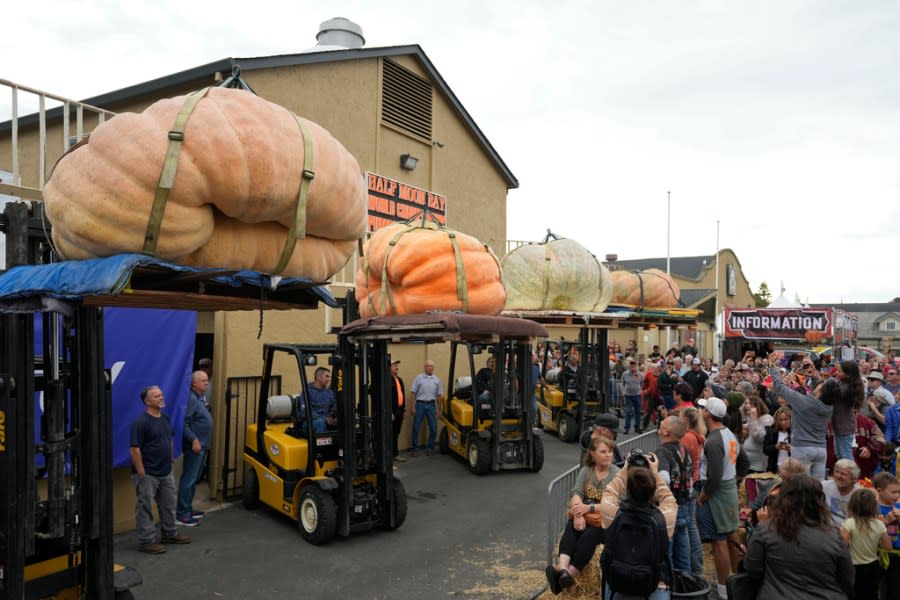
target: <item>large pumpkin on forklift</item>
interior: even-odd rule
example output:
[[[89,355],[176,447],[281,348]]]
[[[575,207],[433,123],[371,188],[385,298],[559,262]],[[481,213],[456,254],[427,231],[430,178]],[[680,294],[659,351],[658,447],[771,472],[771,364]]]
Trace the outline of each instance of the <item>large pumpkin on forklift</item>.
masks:
[[[549,232],[542,242],[522,245],[509,252],[501,261],[504,285],[507,293],[506,310],[550,310],[592,312],[603,312],[609,303],[612,293],[612,282],[609,271],[583,246],[575,240],[561,238]]]
[[[43,193],[55,249],[67,260],[141,252],[182,264],[277,272],[286,244],[293,250],[279,274],[325,281],[345,264],[365,231],[367,214],[365,185],[358,162],[327,130],[247,91],[218,87],[190,95],[158,100],[140,113],[120,113],[97,127],[88,138],[65,154],[54,167]],[[151,235],[148,221],[159,195],[167,186],[170,190],[162,205],[164,210],[152,251],[144,243]],[[170,159],[177,136],[171,130],[190,100],[198,100],[183,128],[180,152]],[[163,174],[170,163],[176,166],[167,185]]]
[[[658,269],[649,269],[641,271],[616,270],[611,273],[613,285],[612,303],[644,307],[663,308],[673,308],[679,306],[680,300],[680,289],[671,276]]]
[[[501,279],[499,262],[490,248],[478,239],[447,227],[433,219],[427,220],[427,214],[410,221],[389,225],[376,231],[366,243],[356,278],[356,297],[361,317],[425,313],[431,311],[451,311],[472,314],[496,315],[502,310],[506,294]]]

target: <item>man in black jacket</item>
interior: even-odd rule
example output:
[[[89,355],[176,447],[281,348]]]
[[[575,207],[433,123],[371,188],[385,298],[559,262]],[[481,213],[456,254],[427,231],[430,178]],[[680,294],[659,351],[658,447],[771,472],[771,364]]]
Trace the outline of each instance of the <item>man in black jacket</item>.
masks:
[[[393,419],[392,423],[393,427],[393,459],[398,462],[405,462],[406,458],[399,456],[398,448],[398,441],[406,410],[405,403],[405,386],[403,380],[398,376],[400,361],[396,360],[391,363],[391,373],[392,377],[391,384],[392,411]]]

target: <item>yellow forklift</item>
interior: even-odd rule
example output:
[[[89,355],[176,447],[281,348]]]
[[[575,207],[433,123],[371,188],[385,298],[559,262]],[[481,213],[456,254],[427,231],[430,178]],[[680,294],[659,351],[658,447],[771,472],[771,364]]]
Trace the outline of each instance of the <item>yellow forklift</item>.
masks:
[[[295,279],[273,280],[261,274],[183,267],[141,255],[123,255],[86,261],[53,261],[41,203],[9,202],[0,216],[0,230],[6,235],[7,271],[0,275],[0,598],[14,600],[124,600],[134,597],[130,589],[141,583],[141,576],[133,569],[114,564],[113,523],[113,434],[111,373],[104,367],[104,307],[111,306],[211,311],[279,308],[316,309],[321,302],[338,306],[330,292],[310,281]],[[36,395],[42,394],[42,410],[36,406]],[[106,287],[98,292],[96,280],[102,280]]]
[[[247,427],[243,457],[246,467],[243,490],[243,505],[250,510],[264,504],[297,522],[303,538],[311,544],[324,544],[336,537],[374,528],[395,529],[403,525],[407,512],[407,499],[403,483],[394,476],[392,456],[392,429],[390,359],[385,341],[355,342],[342,332],[336,344],[315,345],[293,344],[265,344],[264,349],[264,368],[259,407],[256,421]],[[330,389],[335,399],[335,412],[324,431],[316,431],[307,392],[316,372],[323,367],[332,369]],[[289,378],[288,371],[299,379],[300,387],[291,394],[280,394],[280,380]],[[345,323],[355,311],[351,290],[345,302]]]
[[[527,469],[536,473],[543,467],[544,449],[540,437],[535,436],[533,429],[531,370],[532,358],[531,339],[547,336],[546,328],[536,323],[523,319],[450,313],[382,317],[358,321],[345,326],[342,332],[363,343],[450,343],[451,353],[447,384],[452,386],[448,399],[440,409],[439,449],[443,453],[454,453],[465,459],[471,471],[478,474],[505,469]],[[474,359],[481,354],[493,356],[494,365],[491,383],[484,389],[473,388],[476,373]]]
[[[609,370],[606,343],[598,338],[605,337],[606,331],[584,327],[577,342],[564,340],[545,340],[540,358],[542,376],[547,385],[538,384],[534,392],[538,402],[538,423],[545,429],[556,432],[563,442],[572,442],[580,438],[581,432],[607,411]],[[551,369],[546,368],[557,351],[562,364]]]

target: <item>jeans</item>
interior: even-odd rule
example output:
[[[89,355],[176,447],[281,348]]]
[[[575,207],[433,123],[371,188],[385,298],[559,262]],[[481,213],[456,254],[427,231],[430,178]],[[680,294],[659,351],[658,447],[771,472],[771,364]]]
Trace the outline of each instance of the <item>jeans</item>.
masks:
[[[691,573],[699,577],[703,577],[703,565],[704,561],[702,544],[699,533],[696,517],[696,510],[697,506],[696,499],[698,494],[694,490],[691,495],[688,525],[688,533],[690,548],[690,553]]]
[[[624,429],[626,433],[629,432],[633,413],[635,416],[635,430],[640,432],[641,422],[641,415],[642,411],[640,395],[625,395],[625,420]]]
[[[815,447],[805,447],[792,446],[792,457],[800,461],[807,469],[810,475],[820,481],[826,480],[826,466],[827,454],[825,448]]]
[[[429,402],[417,401],[416,404],[413,424],[412,441],[412,446],[414,451],[420,449],[419,442],[420,439],[419,434],[423,419],[427,418],[428,422],[429,431],[427,443],[427,449],[432,452],[435,448],[436,426],[436,409],[435,402]]]
[[[615,378],[611,378],[609,381],[609,390],[610,388],[609,397],[609,408],[615,408],[619,407],[618,387],[617,382]]]
[[[189,449],[184,452],[183,457],[183,467],[178,489],[176,515],[177,517],[186,518],[191,517],[193,511],[192,506],[193,499],[195,494],[196,486],[201,474],[208,450],[203,450],[198,454]]]
[[[835,448],[835,452],[837,459],[845,459],[854,460],[852,453],[852,448],[855,434],[847,434],[849,435],[834,436]]]
[[[176,494],[174,479],[174,475],[171,471],[166,477],[156,477],[149,474],[140,479],[134,476],[136,491],[136,500],[135,517],[139,540],[141,545],[154,543],[156,536],[156,528],[152,508],[153,502],[156,502],[160,518],[160,524],[163,538],[176,536],[175,514]]]
[[[327,431],[327,418],[317,418],[313,417],[313,429],[314,433],[323,433]]]
[[[691,502],[684,502],[686,504],[678,505],[675,529],[669,547],[669,555],[675,569],[691,572],[691,546],[689,532],[689,522],[691,519]]]
[[[671,393],[669,394],[661,394],[663,404],[667,410],[671,411],[676,405],[674,397]]]

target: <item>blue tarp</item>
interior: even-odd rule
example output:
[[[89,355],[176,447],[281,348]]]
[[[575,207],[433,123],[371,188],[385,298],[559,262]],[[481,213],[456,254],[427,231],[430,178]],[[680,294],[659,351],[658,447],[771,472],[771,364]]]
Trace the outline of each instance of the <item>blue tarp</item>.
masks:
[[[270,290],[275,290],[298,284],[310,284],[309,280],[298,278],[282,278],[248,270],[216,275],[217,269],[203,269],[176,264],[139,254],[122,254],[109,257],[73,261],[64,261],[47,265],[21,266],[13,268],[0,276],[0,300],[30,299],[44,297],[73,301],[78,301],[87,296],[116,295],[122,292],[128,284],[134,270],[140,267],[149,267],[179,273],[208,273],[213,281],[232,287],[252,286]],[[327,288],[320,286],[309,287],[309,293],[329,306],[336,307],[335,299]]]

